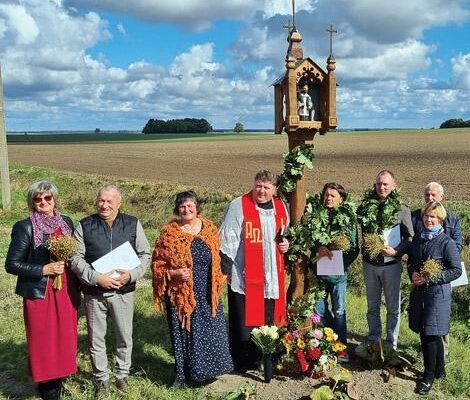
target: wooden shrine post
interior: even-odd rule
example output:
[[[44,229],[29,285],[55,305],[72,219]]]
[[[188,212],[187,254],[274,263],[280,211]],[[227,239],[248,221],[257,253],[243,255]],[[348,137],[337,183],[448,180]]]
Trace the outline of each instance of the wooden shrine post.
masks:
[[[297,30],[294,23],[287,26],[289,32],[288,39],[289,45],[286,57],[286,73],[274,83],[275,119],[275,134],[281,134],[283,130],[287,133],[289,150],[313,140],[316,133],[324,134],[329,130],[337,127],[335,61],[331,50],[332,34],[336,32],[331,25],[327,30],[330,34],[330,55],[327,61],[327,73],[311,59],[303,57],[303,51],[301,46],[302,36]],[[293,267],[290,284],[287,295],[289,300],[302,296],[305,292],[307,287],[307,274],[305,260],[299,260]],[[306,180],[303,176],[297,183],[296,187],[289,200],[291,221],[292,224],[300,221],[304,213],[306,202]],[[293,0],[293,22],[295,19],[295,5]],[[305,104],[309,104],[308,108]]]

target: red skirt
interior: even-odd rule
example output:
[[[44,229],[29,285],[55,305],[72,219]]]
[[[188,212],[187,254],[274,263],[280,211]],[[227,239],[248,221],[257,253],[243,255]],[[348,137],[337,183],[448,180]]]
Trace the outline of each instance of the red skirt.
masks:
[[[77,326],[79,295],[77,281],[73,273],[67,266],[62,276],[62,290],[52,289],[54,279],[48,279],[45,299],[24,299],[24,315],[28,355],[29,372],[34,382],[41,382],[68,376],[77,372],[77,344],[78,330]]]

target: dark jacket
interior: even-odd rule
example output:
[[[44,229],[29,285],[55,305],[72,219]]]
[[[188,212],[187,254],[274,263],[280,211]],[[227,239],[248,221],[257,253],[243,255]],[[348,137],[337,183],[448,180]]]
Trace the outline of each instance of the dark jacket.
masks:
[[[80,220],[80,224],[83,230],[83,237],[85,249],[85,261],[90,264],[126,242],[129,241],[132,247],[136,250],[136,236],[137,218],[123,213],[119,213],[111,228],[97,213]],[[91,286],[82,282],[82,290],[85,294],[96,295],[100,295],[106,292],[114,291],[105,289],[99,286]],[[115,292],[121,293],[127,293],[135,290],[137,283],[129,281]]]
[[[408,252],[409,257],[408,262],[408,273],[411,279],[413,272],[420,272],[423,263],[430,258],[439,261],[442,265],[442,272],[436,281],[421,285],[415,287],[410,295],[409,312],[409,325],[412,330],[416,332],[422,332],[427,335],[444,335],[448,334],[450,321],[451,305],[451,289],[450,282],[460,276],[462,272],[461,262],[458,250],[454,241],[444,233],[442,233],[430,240],[423,239],[418,235],[415,236]]]
[[[461,253],[463,248],[463,241],[459,215],[454,212],[447,210],[447,214],[445,219],[442,225],[444,229],[444,231],[450,238],[454,240],[457,246],[459,253]],[[413,227],[415,235],[419,235],[424,230],[424,226],[422,220],[421,213],[421,209],[417,209],[411,213]]]
[[[5,267],[7,272],[18,276],[16,288],[16,293],[24,298],[33,299],[41,299],[45,298],[46,286],[49,277],[42,274],[43,266],[51,262],[50,253],[46,244],[48,238],[46,236],[44,242],[36,248],[34,248],[32,221],[29,218],[16,222],[12,230],[11,237],[11,241],[6,258]],[[65,222],[73,229],[73,223],[69,217],[62,216]]]

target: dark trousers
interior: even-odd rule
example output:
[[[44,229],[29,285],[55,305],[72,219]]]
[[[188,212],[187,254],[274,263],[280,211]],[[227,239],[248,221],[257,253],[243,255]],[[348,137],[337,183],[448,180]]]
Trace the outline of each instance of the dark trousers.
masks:
[[[444,352],[443,341],[441,336],[431,335],[425,335],[422,331],[420,334],[421,343],[423,354],[424,367],[424,371],[423,380],[429,383],[433,381],[436,375],[442,374],[444,370]]]
[[[240,294],[233,291],[229,287],[228,294],[229,320],[229,340],[230,350],[236,371],[244,371],[255,367],[256,362],[260,361],[262,357],[262,353],[250,338],[251,330],[257,326],[245,326],[245,295]],[[273,325],[274,321],[274,299],[264,299],[265,303],[265,325]]]

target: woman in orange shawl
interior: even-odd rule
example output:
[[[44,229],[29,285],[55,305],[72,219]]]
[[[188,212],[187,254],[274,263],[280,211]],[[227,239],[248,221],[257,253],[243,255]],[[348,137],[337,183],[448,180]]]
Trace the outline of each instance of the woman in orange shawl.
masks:
[[[182,387],[186,380],[201,382],[232,371],[234,366],[229,351],[225,320],[220,299],[225,281],[220,265],[218,230],[214,224],[199,213],[199,202],[195,192],[190,191],[180,193],[176,196],[174,212],[177,217],[162,228],[161,234],[156,241],[152,262],[154,301],[156,305],[165,306],[174,353],[176,375],[173,387]]]

